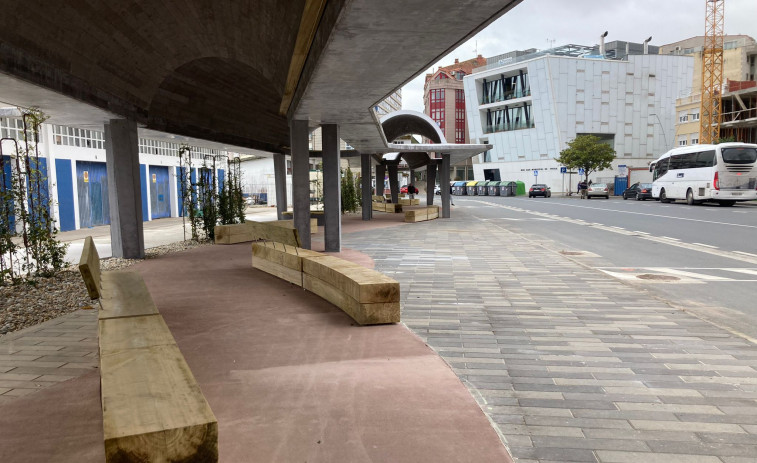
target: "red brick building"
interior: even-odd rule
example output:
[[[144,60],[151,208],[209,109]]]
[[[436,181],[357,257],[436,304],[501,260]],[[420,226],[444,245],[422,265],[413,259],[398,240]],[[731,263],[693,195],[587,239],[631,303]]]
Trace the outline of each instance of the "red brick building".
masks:
[[[438,124],[449,143],[465,144],[470,142],[466,120],[465,99],[463,84],[463,77],[472,73],[473,69],[486,65],[486,58],[479,54],[478,57],[461,62],[457,58],[452,65],[438,68],[435,72],[426,75],[424,90],[424,112],[428,115]],[[472,179],[472,165],[469,174],[467,166],[454,166],[451,178]]]

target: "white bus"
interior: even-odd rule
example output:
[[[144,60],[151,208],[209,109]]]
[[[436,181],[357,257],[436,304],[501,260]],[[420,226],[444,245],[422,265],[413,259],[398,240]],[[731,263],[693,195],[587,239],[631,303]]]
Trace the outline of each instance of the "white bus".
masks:
[[[649,166],[653,176],[652,196],[664,203],[679,199],[684,200],[690,205],[698,204],[705,201],[713,201],[725,206],[730,206],[739,201],[757,200],[757,145],[740,143],[723,143],[716,145],[693,145],[670,150]]]

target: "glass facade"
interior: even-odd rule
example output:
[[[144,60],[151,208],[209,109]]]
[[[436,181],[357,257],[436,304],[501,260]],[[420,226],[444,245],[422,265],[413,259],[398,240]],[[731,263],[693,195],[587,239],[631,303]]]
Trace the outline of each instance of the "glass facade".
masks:
[[[505,106],[504,108],[492,110],[487,110],[486,119],[486,124],[484,128],[485,133],[489,133],[518,130],[523,129],[534,128],[534,122],[532,116],[532,110],[531,103],[527,102],[517,106]]]
[[[455,89],[455,144],[462,144],[466,143],[466,137],[465,114],[466,116],[464,90],[460,89]]]
[[[430,103],[430,116],[439,126],[443,133],[445,129],[445,89],[433,89],[429,91]]]
[[[530,87],[528,79],[528,74],[521,69],[517,75],[507,77],[503,74],[497,79],[491,80],[483,79],[483,92],[481,104],[486,104],[510,100],[511,99],[526,97],[531,95]]]

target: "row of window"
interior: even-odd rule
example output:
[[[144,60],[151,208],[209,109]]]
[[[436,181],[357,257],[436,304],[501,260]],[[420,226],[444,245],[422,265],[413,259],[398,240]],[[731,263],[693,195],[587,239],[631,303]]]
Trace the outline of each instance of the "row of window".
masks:
[[[429,91],[430,107],[430,116],[439,126],[443,133],[445,129],[445,89],[432,89]]]
[[[466,128],[465,121],[466,115],[464,90],[460,89],[455,89],[455,143],[460,144],[466,143]]]
[[[683,123],[691,121],[699,121],[700,119],[700,114],[698,110],[694,113],[689,114],[685,111],[681,111],[678,115],[679,119],[679,123]]]
[[[23,140],[23,120],[19,118],[0,117],[0,133],[3,138],[9,138],[17,140]]]
[[[678,138],[678,146],[685,146],[689,144],[688,135],[684,134],[685,135],[679,135]],[[698,134],[692,134],[692,138],[691,139],[690,144],[694,145],[699,143]]]
[[[716,165],[716,157],[715,150],[707,150],[709,151],[695,152],[671,156],[657,163],[655,167],[655,179],[663,175],[669,170],[685,169],[694,168],[712,167]]]
[[[104,132],[57,125],[53,125],[53,140],[56,145],[72,146],[99,149],[104,149]]]

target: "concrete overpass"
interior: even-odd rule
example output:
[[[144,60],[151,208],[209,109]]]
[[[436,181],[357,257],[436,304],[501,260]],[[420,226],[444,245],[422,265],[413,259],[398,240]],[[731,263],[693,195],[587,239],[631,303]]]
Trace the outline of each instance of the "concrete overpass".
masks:
[[[516,5],[522,0],[381,0],[270,0],[222,2],[207,0],[169,0],[147,4],[135,1],[85,3],[70,1],[31,0],[6,4],[0,20],[0,100],[7,104],[29,107],[36,106],[51,116],[51,122],[68,125],[105,127],[113,240],[115,256],[143,257],[140,190],[138,180],[138,127],[274,153],[279,179],[284,177],[284,153],[292,156],[295,223],[309,248],[308,132],[313,126],[324,126],[324,170],[327,249],[339,250],[339,137],[345,140],[369,162],[372,154],[392,151],[371,107]],[[276,184],[285,192],[282,181]]]

